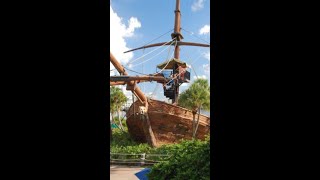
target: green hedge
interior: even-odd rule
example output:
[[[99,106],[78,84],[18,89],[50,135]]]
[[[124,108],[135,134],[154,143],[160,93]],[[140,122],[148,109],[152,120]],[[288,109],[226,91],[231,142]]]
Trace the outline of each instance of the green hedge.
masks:
[[[201,141],[197,140],[193,141],[182,141],[181,143],[169,146],[164,147],[165,151],[170,151],[171,157],[168,161],[159,163],[153,166],[148,176],[150,180],[165,180],[169,179],[184,180],[205,180],[210,179],[210,147],[209,136],[205,141]]]

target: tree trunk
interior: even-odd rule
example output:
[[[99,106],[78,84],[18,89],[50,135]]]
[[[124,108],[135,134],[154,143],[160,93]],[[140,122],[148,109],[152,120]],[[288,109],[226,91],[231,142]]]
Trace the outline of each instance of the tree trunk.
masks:
[[[110,143],[112,140],[112,127],[111,129],[112,124],[110,120]]]
[[[112,123],[115,124],[121,131],[121,129],[120,125],[116,123],[114,115],[114,113],[111,113],[112,119]]]
[[[198,129],[200,118],[200,114],[201,108],[199,108],[198,112],[199,110],[198,114],[197,123],[194,135],[195,138],[196,136],[196,134]]]
[[[112,125],[114,121],[113,113],[111,113],[111,117],[110,126],[110,138],[112,142]]]
[[[113,113],[109,113],[111,114],[111,123],[114,123],[114,120]]]
[[[117,112],[118,114],[118,118],[120,127],[123,132],[124,130],[120,116],[120,110],[119,108]]]
[[[192,139],[194,139],[195,125],[195,119],[196,111],[193,110],[192,113],[193,113],[193,117],[192,128]]]

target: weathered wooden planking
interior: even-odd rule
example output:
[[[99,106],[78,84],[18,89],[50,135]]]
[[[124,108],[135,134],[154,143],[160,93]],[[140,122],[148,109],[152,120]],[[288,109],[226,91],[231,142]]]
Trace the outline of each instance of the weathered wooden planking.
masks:
[[[192,127],[193,115],[191,111],[187,109],[160,101],[148,99],[149,105],[148,114],[152,129],[158,144],[160,145],[165,144],[176,143],[183,139],[192,139]],[[139,108],[142,104],[137,100],[134,104],[132,104],[127,113],[127,121],[128,129],[130,134],[136,141],[141,142],[146,142],[146,135],[143,130],[142,121],[139,114]],[[204,139],[206,135],[210,132],[210,118],[204,115],[200,115],[200,120],[199,127],[197,133],[197,139]]]

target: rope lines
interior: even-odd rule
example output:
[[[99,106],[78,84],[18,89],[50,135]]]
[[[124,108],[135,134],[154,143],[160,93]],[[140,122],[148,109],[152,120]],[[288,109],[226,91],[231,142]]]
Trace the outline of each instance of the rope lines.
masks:
[[[156,91],[158,90],[159,84],[160,83],[157,83],[155,88],[152,94],[151,93],[152,98],[154,96]]]
[[[195,74],[197,78],[198,80],[199,78],[196,72],[193,67],[192,65],[191,67]]]
[[[128,62],[125,66],[127,66],[127,65],[136,61],[148,55],[157,50],[170,43],[170,45],[169,46],[173,44],[175,42],[173,41],[174,39],[176,38],[172,39],[169,41],[163,44],[157,48],[147,53],[140,57]],[[156,55],[156,56],[160,54],[160,53],[164,51],[161,51],[161,52]],[[112,71],[117,69],[111,69],[113,70],[109,70]]]
[[[174,55],[174,51],[173,51],[170,59],[168,58],[169,56],[170,51],[169,51],[167,59],[167,63],[163,69],[162,69],[158,72],[154,74],[154,75],[162,72],[168,65],[170,61],[173,57]],[[174,49],[175,49],[177,45],[177,41],[176,41]]]
[[[173,78],[171,79],[170,80],[166,85],[168,85],[171,81],[175,79],[181,74],[187,70],[184,70],[182,71],[177,75]]]
[[[194,59],[190,65],[192,64],[197,60],[203,55],[203,53],[199,53],[201,54],[196,58]],[[198,52],[199,52],[199,51],[198,50]]]
[[[144,75],[148,75],[147,76],[151,74],[146,74],[135,71],[130,69],[126,67],[123,67],[127,70],[138,74]]]
[[[168,49],[169,47],[170,49],[170,46],[160,52],[154,56],[148,59],[143,62],[141,62],[132,66],[133,67],[137,66],[141,64],[149,61],[160,54],[164,51]],[[172,41],[170,45],[171,45],[176,41]],[[140,59],[140,58],[139,57],[139,59]],[[129,63],[128,62],[128,64],[129,64]]]
[[[194,69],[193,68],[192,64],[197,60],[204,54],[202,53],[200,53],[200,55],[190,63],[191,68],[192,68],[195,73],[197,77],[198,79],[198,77]],[[164,85],[168,85],[172,80],[177,79],[177,77],[181,74],[187,70],[185,70],[181,72],[173,78],[172,79],[171,78],[169,82]]]
[[[194,33],[183,28],[180,28],[183,30],[189,33],[190,33],[190,35],[195,37],[209,44],[211,43],[195,35],[194,34]]]
[[[172,45],[174,41],[172,41],[176,38],[172,39],[169,41],[168,41],[157,48],[151,51],[136,59],[131,61],[126,64],[127,65],[130,63],[136,62],[135,61],[140,59],[146,56],[147,55],[148,55],[157,50],[170,43],[170,45]]]
[[[148,45],[152,42],[160,38],[169,33],[169,32],[174,30],[175,29],[170,29],[170,30],[156,38],[145,44],[144,46]]]

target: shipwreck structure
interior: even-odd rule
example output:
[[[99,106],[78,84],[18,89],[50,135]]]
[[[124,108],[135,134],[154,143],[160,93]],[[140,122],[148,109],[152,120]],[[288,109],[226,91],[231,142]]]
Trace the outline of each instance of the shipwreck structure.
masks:
[[[110,76],[110,86],[122,85],[126,85],[126,90],[131,91],[137,97],[137,101],[132,104],[127,112],[127,122],[129,133],[136,141],[149,143],[151,146],[156,147],[162,145],[162,144],[175,143],[182,139],[191,139],[192,137],[193,125],[192,127],[193,116],[192,111],[178,106],[179,87],[183,83],[188,83],[190,80],[190,72],[187,71],[187,64],[180,59],[180,46],[191,46],[210,47],[210,45],[206,44],[191,42],[186,42],[182,41],[183,37],[181,33],[180,20],[181,16],[180,9],[180,0],[176,0],[174,31],[171,35],[172,41],[170,42],[157,43],[144,46],[130,50],[124,53],[142,49],[150,48],[158,46],[165,46],[174,45],[174,58],[168,60],[156,66],[162,71],[154,74],[142,76],[129,76],[125,69],[110,52],[110,60],[121,76]],[[167,103],[152,99],[147,98],[137,85],[137,83],[151,82],[152,80],[163,85],[164,95],[168,98],[172,100],[172,104]],[[210,118],[204,115],[200,115],[199,125],[196,138],[200,139],[204,139],[205,135],[209,133],[210,129]],[[167,77],[161,72],[164,71],[172,73]]]

